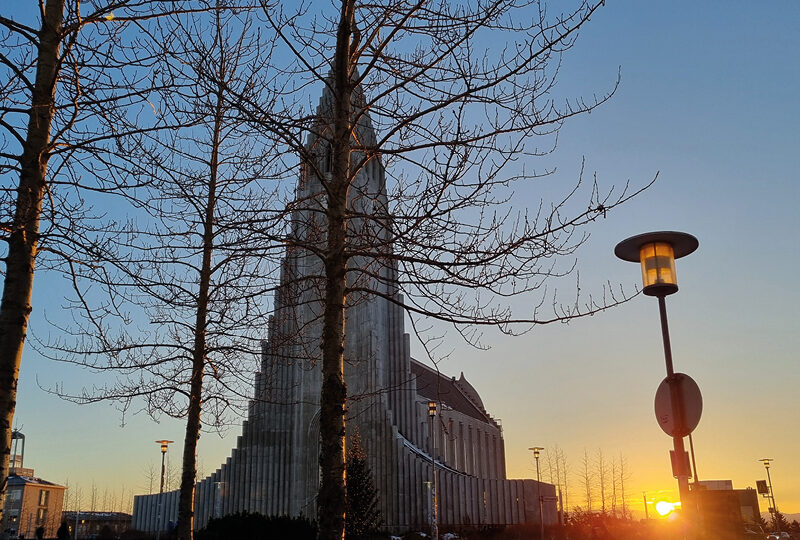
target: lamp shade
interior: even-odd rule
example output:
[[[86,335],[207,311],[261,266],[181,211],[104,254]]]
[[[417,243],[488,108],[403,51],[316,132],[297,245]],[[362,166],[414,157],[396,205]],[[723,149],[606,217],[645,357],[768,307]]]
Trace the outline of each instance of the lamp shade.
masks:
[[[640,246],[640,259],[644,289],[644,294],[652,296],[664,296],[677,292],[678,288],[675,267],[675,257],[672,245],[666,242],[649,242]]]
[[[168,448],[168,445],[174,442],[175,441],[167,440],[157,440],[156,443],[160,444],[162,453],[166,453]]]
[[[645,295],[662,297],[677,292],[678,288],[675,267],[675,259],[688,255],[697,249],[699,242],[694,236],[685,233],[670,231],[662,231],[638,235],[627,239],[619,243],[615,249],[615,254],[621,259],[632,262],[640,262],[642,270],[643,284],[643,291]]]

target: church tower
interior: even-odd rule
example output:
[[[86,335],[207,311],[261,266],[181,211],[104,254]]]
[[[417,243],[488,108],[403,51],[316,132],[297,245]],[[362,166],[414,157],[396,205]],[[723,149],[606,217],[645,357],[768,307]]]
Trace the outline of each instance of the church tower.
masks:
[[[477,392],[463,376],[450,378],[412,359],[404,322],[403,299],[396,286],[397,269],[391,259],[391,220],[384,168],[378,156],[365,157],[354,152],[353,162],[364,161],[349,194],[349,206],[355,216],[349,223],[351,241],[369,246],[372,256],[351,258],[347,276],[348,284],[371,292],[348,296],[345,327],[345,377],[348,389],[347,436],[358,433],[379,493],[381,511],[386,527],[391,531],[424,530],[430,522],[435,498],[440,525],[455,527],[540,522],[538,496],[546,497],[544,523],[555,522],[554,486],[529,480],[506,480],[502,427],[486,410]],[[255,393],[235,449],[220,468],[196,485],[195,526],[202,529],[210,518],[243,511],[315,518],[320,476],[318,463],[321,374],[321,301],[324,284],[322,263],[312,248],[325,240],[321,175],[329,174],[330,152],[325,136],[332,98],[326,89],[317,108],[318,125],[305,145],[309,161],[302,165],[291,213],[291,243],[286,249],[274,311],[267,325],[260,371],[255,374]],[[152,531],[177,518],[177,491],[160,495],[142,495],[135,498],[133,525],[137,530]],[[365,114],[354,134],[366,147],[375,142],[375,134]],[[437,476],[436,498],[431,491],[434,470]],[[436,403],[437,415],[429,416],[429,402]],[[165,511],[158,516],[159,497]]]

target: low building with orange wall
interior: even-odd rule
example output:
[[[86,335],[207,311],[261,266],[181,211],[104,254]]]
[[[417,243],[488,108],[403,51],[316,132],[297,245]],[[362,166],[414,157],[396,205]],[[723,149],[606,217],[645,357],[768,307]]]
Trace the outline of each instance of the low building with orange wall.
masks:
[[[8,480],[8,485],[3,516],[2,531],[8,532],[10,536],[23,535],[27,538],[34,538],[36,529],[43,525],[45,529],[44,538],[54,538],[61,522],[65,487],[34,476],[34,469],[21,468],[17,467],[11,470]]]

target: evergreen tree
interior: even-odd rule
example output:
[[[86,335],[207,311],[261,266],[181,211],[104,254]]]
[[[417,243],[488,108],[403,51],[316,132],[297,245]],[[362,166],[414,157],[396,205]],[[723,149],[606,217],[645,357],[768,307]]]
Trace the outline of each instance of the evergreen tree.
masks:
[[[772,515],[772,530],[777,532],[778,531],[783,531],[788,532],[790,527],[789,523],[781,512],[776,510]]]
[[[378,506],[378,494],[374,483],[373,476],[361,444],[360,436],[356,433],[352,438],[346,464],[346,495],[345,536],[346,540],[359,540],[376,531],[382,524],[381,512]]]
[[[758,514],[754,515],[752,520],[754,524],[758,525],[762,527],[762,529],[766,530],[768,526],[767,522],[766,521],[761,514]]]

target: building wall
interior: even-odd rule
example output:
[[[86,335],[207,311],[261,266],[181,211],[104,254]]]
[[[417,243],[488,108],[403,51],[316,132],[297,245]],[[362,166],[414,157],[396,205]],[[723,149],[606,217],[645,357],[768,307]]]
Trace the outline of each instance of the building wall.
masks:
[[[741,513],[743,520],[747,522],[755,522],[756,516],[760,517],[759,496],[756,490],[752,488],[735,490],[738,496]]]
[[[39,526],[45,526],[45,537],[54,537],[60,524],[63,505],[64,487],[50,484],[26,483],[8,486],[3,525],[3,531],[13,529],[29,538],[33,538],[36,530]]]
[[[62,515],[62,519],[67,522],[72,538],[75,538],[74,531],[77,519],[78,533],[78,537],[92,536],[95,537],[101,533],[107,526],[115,537],[130,529],[131,523],[131,515],[120,512],[89,511],[85,512],[64,511]]]

